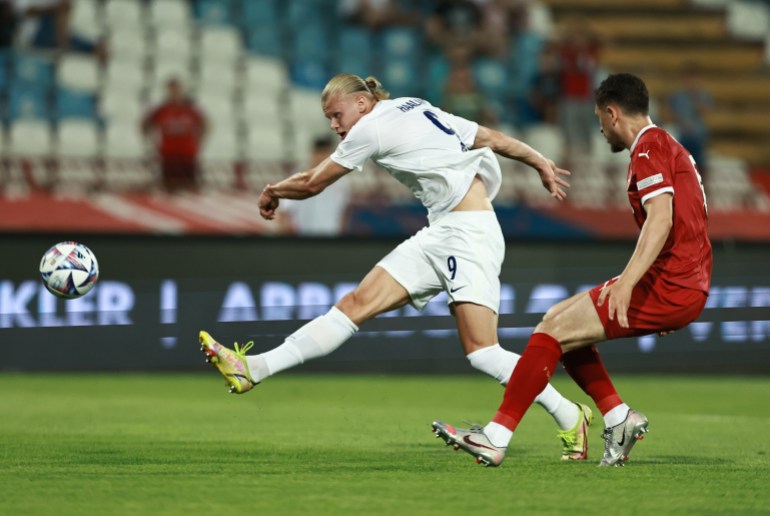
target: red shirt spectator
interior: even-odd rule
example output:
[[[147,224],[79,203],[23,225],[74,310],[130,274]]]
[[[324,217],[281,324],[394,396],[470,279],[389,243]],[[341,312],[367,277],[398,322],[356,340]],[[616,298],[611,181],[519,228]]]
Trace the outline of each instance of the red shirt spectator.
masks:
[[[205,116],[183,92],[181,84],[177,79],[170,79],[167,84],[167,97],[162,103],[146,115],[141,126],[144,135],[152,139],[157,148],[163,172],[164,185],[168,191],[193,188],[196,182],[198,153],[207,129]]]

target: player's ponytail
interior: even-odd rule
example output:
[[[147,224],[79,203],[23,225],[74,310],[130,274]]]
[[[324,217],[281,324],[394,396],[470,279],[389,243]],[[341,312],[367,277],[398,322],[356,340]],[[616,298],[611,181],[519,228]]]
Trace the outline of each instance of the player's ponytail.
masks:
[[[375,100],[381,100],[388,99],[390,95],[387,91],[383,89],[382,84],[374,77],[370,76],[364,79],[354,74],[344,73],[334,76],[327,84],[322,92],[321,101],[325,104],[329,98],[339,95],[347,95],[359,92],[369,93]]]

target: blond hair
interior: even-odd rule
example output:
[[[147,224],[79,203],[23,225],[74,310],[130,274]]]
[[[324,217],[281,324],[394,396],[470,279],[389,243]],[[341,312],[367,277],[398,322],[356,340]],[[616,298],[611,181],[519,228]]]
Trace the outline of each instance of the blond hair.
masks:
[[[343,96],[359,92],[367,93],[373,97],[376,101],[388,99],[390,95],[387,91],[383,89],[382,84],[375,77],[371,76],[364,79],[355,74],[343,73],[335,76],[329,81],[322,92],[321,99],[324,104],[333,96],[343,95]]]

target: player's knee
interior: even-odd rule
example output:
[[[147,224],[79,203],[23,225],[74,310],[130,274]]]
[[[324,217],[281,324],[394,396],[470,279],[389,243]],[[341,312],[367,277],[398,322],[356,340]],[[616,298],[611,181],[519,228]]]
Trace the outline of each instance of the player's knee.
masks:
[[[359,289],[355,289],[344,296],[334,305],[356,324],[360,324],[363,322],[376,315],[374,306],[377,302],[370,294],[363,292]]]

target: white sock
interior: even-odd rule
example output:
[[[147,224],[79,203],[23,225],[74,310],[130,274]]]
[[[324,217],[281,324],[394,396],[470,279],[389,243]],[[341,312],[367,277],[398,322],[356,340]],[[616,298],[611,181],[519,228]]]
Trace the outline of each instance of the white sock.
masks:
[[[497,447],[507,447],[513,435],[513,432],[507,428],[495,422],[489,422],[484,428],[484,433],[493,445]]]
[[[327,313],[307,323],[287,338],[280,346],[261,354],[247,357],[247,362],[252,378],[258,382],[281,371],[301,364],[306,361],[327,355],[334,351],[358,331],[358,327],[342,312],[333,306]]]
[[[604,415],[605,428],[611,428],[620,424],[624,422],[627,418],[630,407],[624,403],[620,404],[609,411]]]
[[[521,355],[503,349],[498,343],[494,345],[479,349],[467,355],[468,359],[473,367],[493,377],[505,387]],[[567,430],[574,428],[579,418],[579,412],[575,404],[562,396],[555,388],[548,384],[542,392],[533,401],[543,406],[548,413],[552,415],[560,429]]]

